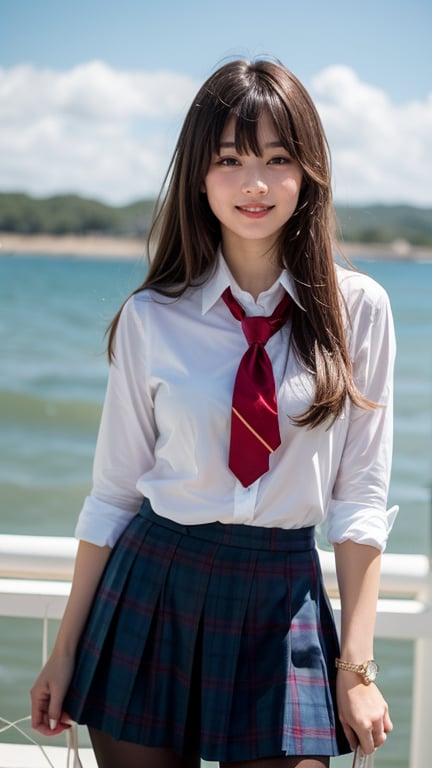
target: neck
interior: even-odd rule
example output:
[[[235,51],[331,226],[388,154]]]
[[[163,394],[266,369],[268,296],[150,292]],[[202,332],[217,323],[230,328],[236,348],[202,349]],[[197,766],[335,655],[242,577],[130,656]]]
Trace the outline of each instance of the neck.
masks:
[[[242,290],[249,292],[256,301],[260,293],[269,289],[277,279],[281,273],[281,268],[277,263],[272,250],[266,251],[259,242],[252,242],[247,246],[235,247],[230,244],[223,243],[222,246],[225,260],[234,278]]]

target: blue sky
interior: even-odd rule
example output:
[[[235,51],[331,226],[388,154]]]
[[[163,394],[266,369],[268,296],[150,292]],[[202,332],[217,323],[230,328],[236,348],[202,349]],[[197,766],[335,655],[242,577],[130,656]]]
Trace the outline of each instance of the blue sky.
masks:
[[[272,2],[197,2],[130,0],[75,0],[71,3],[43,0],[0,0],[0,189],[21,189],[39,194],[61,191],[75,191],[120,202],[157,192],[184,112],[198,86],[224,57],[274,55],[298,75],[317,102],[332,148],[335,172],[335,196],[344,202],[395,201],[432,205],[428,179],[431,169],[430,136],[432,132],[432,58],[430,52],[432,3],[421,0],[346,1]],[[137,88],[144,102],[137,106]],[[94,156],[93,180],[89,164]]]

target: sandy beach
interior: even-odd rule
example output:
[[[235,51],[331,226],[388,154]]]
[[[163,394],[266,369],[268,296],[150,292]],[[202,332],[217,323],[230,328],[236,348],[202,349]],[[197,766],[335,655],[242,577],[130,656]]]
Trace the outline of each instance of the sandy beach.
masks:
[[[102,235],[78,235],[70,234],[61,236],[44,234],[38,235],[24,235],[12,233],[0,233],[0,255],[34,255],[75,257],[80,258],[90,257],[95,258],[142,258],[145,254],[145,240],[137,238],[119,238]]]
[[[34,255],[74,257],[79,258],[114,258],[139,259],[145,257],[146,251],[145,239],[126,237],[116,237],[101,235],[53,235],[43,234],[27,235],[0,232],[0,255]],[[432,261],[432,248],[415,247],[404,241],[397,241],[387,244],[371,244],[347,242],[343,244],[343,251],[350,259],[367,258],[397,259],[419,261]]]

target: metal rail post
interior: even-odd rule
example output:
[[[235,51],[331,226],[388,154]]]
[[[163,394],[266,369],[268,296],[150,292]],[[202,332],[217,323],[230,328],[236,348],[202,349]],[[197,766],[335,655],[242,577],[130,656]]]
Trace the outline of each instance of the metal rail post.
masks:
[[[418,637],[415,642],[413,688],[413,695],[411,737],[410,768],[429,768],[432,764],[431,733],[431,722],[430,699],[432,688],[432,636]],[[431,488],[430,544],[429,555],[429,571],[423,587],[418,598],[428,606],[432,606],[432,486]]]

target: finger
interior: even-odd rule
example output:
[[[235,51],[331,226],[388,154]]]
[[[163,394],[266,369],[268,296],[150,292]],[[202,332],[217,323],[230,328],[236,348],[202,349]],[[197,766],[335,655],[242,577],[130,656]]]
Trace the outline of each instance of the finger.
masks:
[[[68,713],[64,711],[62,711],[60,718],[60,720],[61,724],[65,726],[70,727],[74,725],[74,722]]]
[[[373,753],[375,749],[375,745],[374,736],[372,730],[362,732],[361,738],[360,736],[359,739],[360,746],[365,755],[368,755]]]
[[[31,692],[32,708],[32,718],[31,722],[33,729],[44,723],[47,725],[49,700],[49,696],[46,692],[40,693],[33,691]]]
[[[384,731],[387,733],[391,732],[393,729],[393,724],[389,715],[388,711],[386,711],[383,720]]]
[[[378,727],[373,729],[372,731],[372,735],[373,743],[375,747],[376,748],[380,747],[385,742],[387,738],[386,734],[382,725],[378,728]]]
[[[65,731],[70,729],[70,725],[68,724],[63,723],[59,720],[55,725],[54,727],[49,726],[49,730],[47,732],[50,736],[54,736],[59,734]]]
[[[49,702],[48,711],[49,726],[52,732],[55,732],[59,723],[62,711],[62,705],[63,697],[60,693],[59,689],[55,685],[51,685],[51,693]]]
[[[358,745],[359,741],[355,732],[348,724],[343,723],[343,730],[350,747],[354,752]]]
[[[34,728],[37,732],[44,736],[50,737],[58,735],[71,727],[67,725],[65,725],[59,722],[55,728],[51,729],[49,725],[42,723]]]
[[[376,723],[372,730],[375,747],[379,747],[385,742],[387,738],[387,734],[393,729],[393,725],[389,716],[388,711],[386,711],[382,719],[379,723]]]

